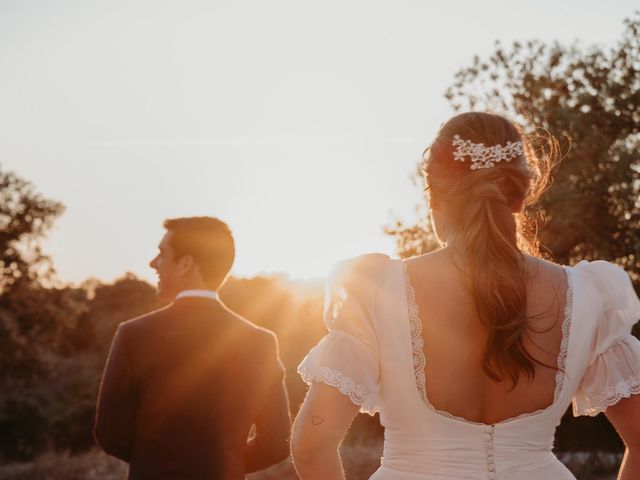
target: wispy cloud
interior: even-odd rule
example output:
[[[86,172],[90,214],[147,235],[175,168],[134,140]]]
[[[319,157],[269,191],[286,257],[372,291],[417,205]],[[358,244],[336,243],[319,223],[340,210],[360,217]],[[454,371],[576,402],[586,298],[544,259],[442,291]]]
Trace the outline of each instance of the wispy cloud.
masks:
[[[95,141],[86,143],[88,147],[103,148],[146,148],[169,147],[212,146],[272,145],[287,143],[310,143],[327,145],[342,144],[350,144],[354,142],[405,144],[415,143],[418,139],[410,136],[376,137],[369,137],[352,135],[330,136],[286,135],[281,136],[255,137],[229,137],[225,138],[207,137],[174,138],[164,139],[151,138],[147,139],[115,140]]]

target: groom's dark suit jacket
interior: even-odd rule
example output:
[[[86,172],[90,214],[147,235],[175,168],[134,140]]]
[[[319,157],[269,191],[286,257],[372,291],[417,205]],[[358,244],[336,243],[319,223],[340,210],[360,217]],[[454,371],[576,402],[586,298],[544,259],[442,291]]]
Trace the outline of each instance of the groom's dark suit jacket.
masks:
[[[261,469],[285,459],[289,452],[290,413],[284,382],[284,370],[278,356],[277,342],[274,334],[239,317],[218,301],[199,297],[180,298],[165,308],[121,324],[115,334],[100,387],[94,432],[95,438],[107,453],[129,462],[129,480],[219,479],[230,480],[243,479],[245,473]]]

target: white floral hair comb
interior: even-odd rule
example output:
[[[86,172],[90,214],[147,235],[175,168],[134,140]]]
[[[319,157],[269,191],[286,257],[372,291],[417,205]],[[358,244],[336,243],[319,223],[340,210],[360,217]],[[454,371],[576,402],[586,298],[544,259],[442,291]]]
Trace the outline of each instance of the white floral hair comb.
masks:
[[[459,135],[454,135],[452,143],[456,148],[453,154],[455,161],[464,161],[466,157],[470,157],[471,161],[470,169],[474,170],[494,167],[496,163],[503,161],[509,162],[514,158],[521,156],[524,152],[523,145],[521,141],[514,142],[508,141],[506,145],[496,145],[487,147],[482,143],[474,143],[468,140],[461,139]]]

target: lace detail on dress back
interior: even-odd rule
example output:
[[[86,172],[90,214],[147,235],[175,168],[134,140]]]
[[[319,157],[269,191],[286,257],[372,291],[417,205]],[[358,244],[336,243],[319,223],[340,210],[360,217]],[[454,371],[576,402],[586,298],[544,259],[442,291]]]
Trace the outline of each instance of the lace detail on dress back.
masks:
[[[436,409],[430,402],[426,394],[426,378],[425,374],[426,360],[424,353],[424,340],[422,334],[422,323],[419,317],[419,308],[416,302],[416,295],[408,274],[406,262],[401,260],[403,266],[406,295],[410,329],[414,371],[417,389],[422,400],[428,409],[439,415],[466,423],[478,425],[488,425],[480,422],[475,422],[449,413],[445,411]],[[558,369],[555,378],[554,398],[552,404],[544,408],[531,412],[526,412],[496,423],[495,425],[538,414],[549,409],[557,403],[564,384],[567,354],[573,303],[573,294],[570,276],[568,271],[564,268],[567,278],[567,288],[564,315],[562,323],[562,336],[559,353],[557,357],[557,365]]]
[[[556,374],[554,396],[554,404],[558,399],[561,392],[566,374],[566,364],[569,338],[570,334],[571,321],[573,309],[573,289],[569,271],[564,268],[567,278],[567,288],[563,321],[562,324],[562,336],[559,353],[557,359],[557,365],[558,369]]]
[[[419,309],[415,297],[415,291],[409,281],[406,264],[403,260],[402,264],[404,269],[406,294],[411,338],[414,371],[417,387],[420,395],[424,403],[430,406],[429,402],[426,395],[426,379],[425,375],[426,359],[424,353],[424,340],[422,334],[422,324],[419,318]]]

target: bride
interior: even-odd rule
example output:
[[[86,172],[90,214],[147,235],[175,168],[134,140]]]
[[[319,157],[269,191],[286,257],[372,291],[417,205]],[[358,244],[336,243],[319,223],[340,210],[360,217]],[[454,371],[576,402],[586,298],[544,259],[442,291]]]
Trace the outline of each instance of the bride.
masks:
[[[338,447],[358,411],[379,415],[385,429],[384,452],[380,468],[370,477],[375,480],[454,479],[563,480],[576,478],[552,453],[555,428],[572,402],[574,416],[606,413],[627,446],[619,480],[640,479],[640,343],[629,331],[640,316],[640,303],[625,272],[608,261],[581,262],[572,268],[539,259],[535,235],[529,235],[519,212],[541,192],[537,157],[515,126],[500,116],[484,113],[464,113],[444,124],[426,153],[424,168],[434,228],[444,248],[403,262],[375,253],[342,262],[332,272],[328,285],[324,320],[329,332],[306,356],[298,371],[311,386],[294,425],[292,441],[293,460],[301,479],[344,479]]]

